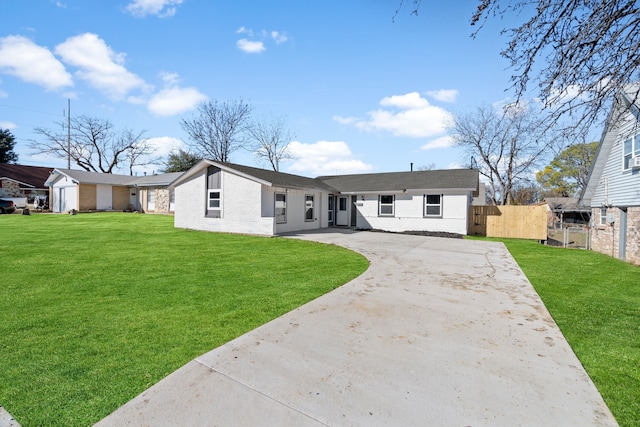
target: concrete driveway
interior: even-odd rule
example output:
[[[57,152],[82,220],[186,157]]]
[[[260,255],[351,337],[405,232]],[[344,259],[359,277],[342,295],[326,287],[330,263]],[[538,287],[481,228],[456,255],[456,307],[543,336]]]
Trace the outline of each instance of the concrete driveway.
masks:
[[[101,421],[98,426],[148,425],[155,426],[391,426],[617,426],[606,405],[524,274],[503,245],[498,243],[331,229],[288,236],[330,243],[356,250],[368,258],[372,265],[363,275],[331,292],[190,362]]]

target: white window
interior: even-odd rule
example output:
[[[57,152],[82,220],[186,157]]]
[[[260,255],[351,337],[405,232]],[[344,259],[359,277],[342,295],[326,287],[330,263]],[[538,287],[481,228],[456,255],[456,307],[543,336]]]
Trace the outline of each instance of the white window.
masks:
[[[633,157],[640,157],[640,134],[630,137],[624,141],[623,146],[623,170],[630,169],[633,165]]]
[[[221,194],[220,190],[209,190],[208,195],[209,193],[208,200],[208,206],[209,210],[216,209],[220,209],[221,207]]]
[[[379,216],[394,216],[394,211],[395,195],[379,195]]]
[[[603,226],[607,225],[607,208],[605,207],[601,207],[600,210],[600,214],[599,225]]]
[[[286,212],[286,193],[275,193],[275,211],[276,223],[287,223]]]
[[[214,166],[209,166],[207,173],[207,203],[206,216],[210,218],[222,218],[222,193],[221,188],[222,174],[220,169]]]
[[[305,195],[305,221],[309,222],[310,221],[314,221],[314,196],[312,195]]]
[[[424,217],[442,217],[442,195],[434,195],[426,194],[424,197],[425,204],[424,211]]]

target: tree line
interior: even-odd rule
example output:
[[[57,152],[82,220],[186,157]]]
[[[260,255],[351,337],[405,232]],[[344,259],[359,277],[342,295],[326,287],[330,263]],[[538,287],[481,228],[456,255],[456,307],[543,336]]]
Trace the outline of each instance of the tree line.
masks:
[[[254,153],[257,161],[277,170],[283,162],[294,158],[289,146],[294,136],[283,117],[254,120],[252,105],[241,99],[226,102],[210,101],[201,103],[194,117],[181,120],[180,124],[188,136],[187,149],[180,148],[172,151],[165,160],[154,154],[157,150],[146,136],[147,130],[137,131],[129,128],[117,129],[109,120],[86,115],[72,116],[67,123],[57,122],[57,130],[39,127],[33,131],[43,139],[29,141],[28,146],[34,154],[42,154],[61,159],[69,159],[73,165],[89,172],[112,173],[117,170],[127,170],[132,176],[136,167],[155,165],[163,166],[163,172],[175,172],[187,170],[201,159],[205,158],[228,163],[233,153],[239,150],[248,150]],[[8,130],[0,130],[0,162],[15,163],[19,159],[14,151],[15,139]]]
[[[501,54],[509,63],[514,102],[501,106],[480,106],[468,112],[455,115],[450,127],[453,141],[469,159],[465,166],[477,168],[488,184],[490,202],[497,204],[524,203],[542,195],[576,195],[584,185],[597,143],[587,142],[588,131],[595,125],[602,122],[619,90],[628,91],[635,102],[640,96],[640,48],[640,10],[637,0],[538,0],[526,1],[504,0],[478,0],[478,5],[470,18],[470,24],[476,28],[470,35],[475,37],[488,21],[508,16],[521,23],[501,31],[510,38]],[[188,148],[170,154],[165,170],[182,170],[203,157],[226,162],[232,153],[240,149],[252,149],[258,160],[278,171],[280,163],[292,158],[289,148],[290,133],[281,119],[256,122],[251,120],[252,107],[241,99],[229,103],[209,102],[201,104],[195,117],[180,122],[189,137]],[[38,152],[71,159],[85,170],[110,171],[117,166],[127,165],[130,171],[142,161],[148,161],[151,148],[141,132],[127,130],[116,132],[109,122],[88,117],[77,117],[72,124],[74,146],[70,147],[66,136],[42,128],[36,131],[46,139],[31,146]],[[393,20],[404,8],[417,17],[419,10],[430,7],[419,0],[399,0]],[[527,96],[537,102],[526,103]],[[614,123],[619,117],[609,117]],[[538,112],[534,104],[542,106]]]

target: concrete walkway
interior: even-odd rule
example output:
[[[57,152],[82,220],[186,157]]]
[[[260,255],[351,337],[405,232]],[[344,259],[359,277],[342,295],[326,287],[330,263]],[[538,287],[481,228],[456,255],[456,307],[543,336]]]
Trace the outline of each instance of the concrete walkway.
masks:
[[[606,405],[522,271],[502,244],[487,242],[332,229],[289,236],[341,245],[365,254],[372,266],[357,279],[190,362],[101,421],[98,426],[457,426],[617,426]]]

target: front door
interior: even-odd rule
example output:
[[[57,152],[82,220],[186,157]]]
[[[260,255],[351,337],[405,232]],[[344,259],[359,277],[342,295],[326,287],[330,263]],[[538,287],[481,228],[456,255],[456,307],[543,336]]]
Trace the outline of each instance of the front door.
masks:
[[[155,209],[155,188],[149,188],[147,191],[147,211],[154,211]]]
[[[348,205],[348,196],[338,196],[337,208],[336,217],[336,226],[346,226],[349,224]]]

